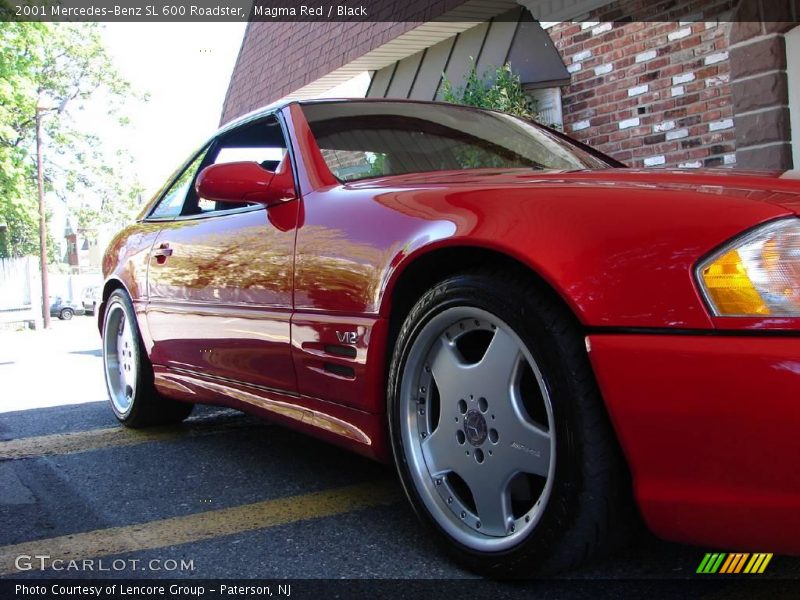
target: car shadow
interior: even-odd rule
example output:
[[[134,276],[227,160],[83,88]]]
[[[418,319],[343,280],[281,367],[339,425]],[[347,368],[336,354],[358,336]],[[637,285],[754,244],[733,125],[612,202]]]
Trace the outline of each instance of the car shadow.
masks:
[[[69,354],[78,355],[84,355],[96,357],[102,357],[102,349],[96,349],[94,350],[90,350],[70,351]]]

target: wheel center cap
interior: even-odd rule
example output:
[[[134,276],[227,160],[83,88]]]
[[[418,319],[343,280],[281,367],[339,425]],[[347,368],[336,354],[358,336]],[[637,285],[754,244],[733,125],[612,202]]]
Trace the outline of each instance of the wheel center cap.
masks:
[[[482,414],[478,410],[472,409],[467,412],[464,419],[464,431],[467,441],[474,446],[479,446],[484,442],[487,436],[487,426],[486,421]]]

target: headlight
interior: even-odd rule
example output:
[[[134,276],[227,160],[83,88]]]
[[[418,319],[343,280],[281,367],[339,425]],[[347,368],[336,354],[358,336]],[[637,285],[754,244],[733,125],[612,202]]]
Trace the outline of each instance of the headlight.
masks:
[[[800,316],[800,219],[779,220],[763,226],[727,245],[700,264],[697,269],[697,278],[715,316]]]

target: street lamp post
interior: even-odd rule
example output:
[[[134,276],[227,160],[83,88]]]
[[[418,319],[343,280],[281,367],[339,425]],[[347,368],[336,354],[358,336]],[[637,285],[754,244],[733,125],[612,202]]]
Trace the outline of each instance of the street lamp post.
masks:
[[[43,325],[46,330],[50,327],[49,296],[49,287],[47,265],[47,232],[44,190],[43,157],[42,145],[41,124],[42,121],[41,114],[43,107],[37,105],[36,110],[36,140],[37,162],[37,175],[39,215],[40,259],[42,298],[42,305]]]

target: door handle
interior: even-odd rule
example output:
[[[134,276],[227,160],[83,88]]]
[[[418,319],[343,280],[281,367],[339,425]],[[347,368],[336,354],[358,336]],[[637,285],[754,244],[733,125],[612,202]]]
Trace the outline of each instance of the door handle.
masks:
[[[173,252],[168,243],[161,243],[158,248],[155,249],[152,254],[155,257],[158,264],[164,264],[168,257],[172,256]]]

